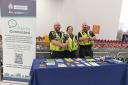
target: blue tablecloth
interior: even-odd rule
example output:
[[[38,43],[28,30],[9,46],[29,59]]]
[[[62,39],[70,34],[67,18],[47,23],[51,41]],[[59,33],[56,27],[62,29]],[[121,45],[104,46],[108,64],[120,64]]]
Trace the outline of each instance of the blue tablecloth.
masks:
[[[31,75],[31,79],[29,83],[29,85],[128,85],[128,78],[127,65],[125,64],[117,64],[97,66],[85,67],[81,67],[65,68],[42,68],[44,69],[39,68],[39,65],[42,60],[40,59],[35,59],[33,62],[32,68],[30,73]]]

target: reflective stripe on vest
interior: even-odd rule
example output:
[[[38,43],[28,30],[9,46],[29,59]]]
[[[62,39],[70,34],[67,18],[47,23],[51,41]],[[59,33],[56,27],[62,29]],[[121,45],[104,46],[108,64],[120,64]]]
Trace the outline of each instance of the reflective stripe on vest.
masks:
[[[64,49],[58,46],[57,46],[50,42],[50,50],[55,51],[64,51]],[[54,31],[56,35],[56,39],[60,42],[63,42],[64,34],[65,33],[61,32],[62,34],[61,38],[56,32],[57,31]]]
[[[92,45],[92,42],[90,41],[86,42],[80,41],[79,44],[82,45]],[[88,38],[90,36],[88,34],[84,32],[84,34],[81,32],[83,31],[80,32],[83,38]]]
[[[68,42],[68,51],[74,51],[78,49],[77,40],[75,39],[75,35],[72,40],[70,36],[69,35]]]

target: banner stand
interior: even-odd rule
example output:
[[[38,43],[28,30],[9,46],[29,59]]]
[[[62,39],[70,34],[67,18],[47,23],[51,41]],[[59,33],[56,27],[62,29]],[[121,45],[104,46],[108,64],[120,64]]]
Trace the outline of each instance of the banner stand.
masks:
[[[2,0],[1,9],[1,22],[2,34],[3,52],[3,80],[21,81],[23,81],[24,82],[29,80],[30,78],[29,74],[33,59],[35,58],[36,54],[36,39],[35,35],[36,21],[36,0]]]

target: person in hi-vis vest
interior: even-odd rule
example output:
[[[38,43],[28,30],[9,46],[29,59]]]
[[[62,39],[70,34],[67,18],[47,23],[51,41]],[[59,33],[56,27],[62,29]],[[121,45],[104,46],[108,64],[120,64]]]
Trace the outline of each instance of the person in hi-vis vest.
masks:
[[[67,40],[66,36],[64,32],[60,31],[61,27],[60,23],[56,22],[54,25],[54,31],[50,31],[49,35],[50,43],[50,50],[52,51],[51,56],[51,58],[62,58],[66,57],[65,54],[65,49],[67,49],[67,45],[66,40]]]
[[[80,58],[85,58],[86,56],[93,57],[93,53],[92,48],[94,41],[96,38],[96,37],[92,31],[90,31],[90,26],[89,26],[85,23],[82,24],[82,30],[78,33],[79,47],[80,45],[79,54]]]
[[[66,52],[65,50],[67,57],[72,58],[76,58],[77,56],[76,57],[76,52],[78,48],[77,35],[76,37],[73,33],[73,27],[72,26],[68,26],[66,30],[67,34],[68,42],[67,40],[68,46]]]

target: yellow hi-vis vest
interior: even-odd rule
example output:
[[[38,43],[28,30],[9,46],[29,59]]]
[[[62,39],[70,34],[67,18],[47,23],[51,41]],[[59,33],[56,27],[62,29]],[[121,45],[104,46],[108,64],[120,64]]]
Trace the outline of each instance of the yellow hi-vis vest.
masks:
[[[72,51],[74,51],[78,49],[78,47],[77,40],[76,40],[74,35],[72,40],[69,34],[68,41],[68,49],[67,50],[71,52]]]
[[[94,43],[91,41],[86,42],[80,41],[79,44],[82,45],[87,45],[85,46],[89,45],[92,45]],[[88,34],[84,32],[83,34],[81,30],[80,34],[81,34],[83,38],[88,38],[90,36]]]
[[[60,47],[55,45],[51,42],[50,43],[50,50],[53,51],[64,51],[64,49]],[[56,32],[55,30],[54,32],[56,36],[55,40],[56,38],[59,42],[63,42],[64,34],[65,33],[61,32],[62,34],[61,38]]]

